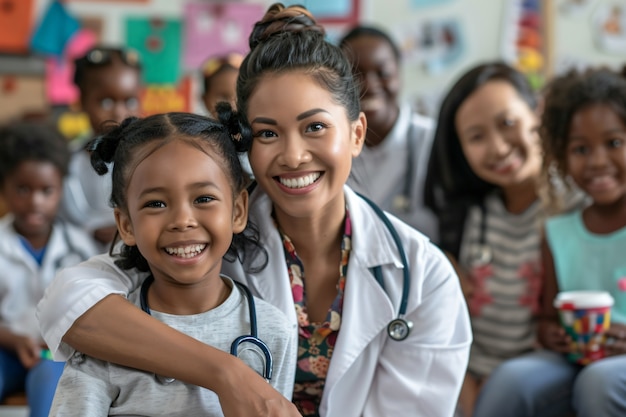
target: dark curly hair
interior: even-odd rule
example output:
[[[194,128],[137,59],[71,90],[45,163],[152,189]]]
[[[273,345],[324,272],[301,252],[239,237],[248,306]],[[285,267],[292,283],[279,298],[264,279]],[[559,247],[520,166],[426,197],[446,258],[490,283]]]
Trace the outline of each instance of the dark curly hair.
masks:
[[[309,11],[301,6],[286,7],[280,3],[274,3],[268,10],[262,19],[256,23],[249,38],[249,43],[251,50],[242,63],[237,84],[237,107],[245,120],[247,115],[248,102],[262,76],[269,73],[281,73],[293,70],[301,70],[312,76],[321,85],[329,91],[336,102],[345,108],[349,119],[353,121],[358,119],[360,111],[359,92],[352,75],[351,65],[340,48],[325,39],[324,29],[318,25]]]
[[[170,113],[153,115],[142,119],[131,117],[126,119],[118,126],[91,141],[87,146],[91,154],[91,164],[99,175],[106,175],[112,163],[112,188],[110,200],[112,206],[127,211],[126,191],[132,167],[136,166],[138,153],[146,144],[159,142],[159,148],[173,141],[182,140],[202,150],[208,147],[223,158],[223,166],[231,183],[233,197],[245,189],[248,179],[242,168],[239,158],[239,153],[248,148],[251,136],[241,122],[238,114],[226,103],[220,103],[217,108],[219,120],[188,113]],[[243,263],[248,258],[256,261],[249,269],[256,271],[263,269],[267,263],[267,252],[260,246],[258,229],[249,221],[246,228],[242,233],[234,235],[230,248],[223,258],[229,261],[239,260]],[[149,271],[148,263],[136,246],[123,245],[115,263],[122,269],[136,268],[141,271]],[[258,263],[256,256],[260,251],[263,255]],[[112,253],[116,241],[111,246]]]
[[[540,130],[543,147],[547,161],[555,166],[559,175],[564,178],[567,172],[566,159],[566,150],[568,145],[571,122],[576,112],[591,105],[604,104],[612,108],[621,120],[626,124],[626,79],[620,74],[606,68],[596,68],[583,71],[573,70],[561,76],[554,78],[546,87],[544,94],[544,106]]]
[[[22,163],[26,161],[38,161],[51,163],[58,169],[62,176],[67,175],[70,154],[66,140],[54,126],[41,122],[34,122],[15,122],[0,128],[0,188],[4,183],[5,179]]]

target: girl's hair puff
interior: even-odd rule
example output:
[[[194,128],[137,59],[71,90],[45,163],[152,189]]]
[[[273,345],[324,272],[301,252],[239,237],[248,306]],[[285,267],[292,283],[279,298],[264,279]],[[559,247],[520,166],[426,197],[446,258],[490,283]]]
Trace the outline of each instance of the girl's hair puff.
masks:
[[[249,38],[250,53],[245,58],[240,69],[237,85],[237,106],[244,119],[247,119],[248,101],[263,75],[272,73],[277,74],[295,70],[304,71],[331,93],[335,101],[345,108],[350,121],[358,120],[360,110],[359,91],[354,81],[350,63],[340,48],[325,40],[324,29],[318,25],[309,11],[301,6],[286,7],[280,3],[274,3],[268,10],[262,19],[256,23]]]
[[[63,177],[67,175],[70,156],[66,139],[55,127],[46,123],[29,121],[31,122],[14,122],[0,128],[0,188],[8,176],[22,163],[28,161],[34,161],[51,163],[57,168]]]
[[[97,137],[88,144],[88,149],[91,153],[91,164],[98,174],[103,175],[107,173],[112,163],[112,188],[110,200],[111,205],[122,210],[127,210],[126,192],[130,177],[139,162],[138,157],[144,158],[148,155],[139,151],[154,142],[160,142],[149,151],[152,152],[175,140],[182,140],[203,151],[208,147],[223,158],[223,167],[230,181],[234,198],[245,188],[249,179],[242,169],[238,154],[249,148],[250,136],[242,125],[239,115],[226,103],[221,103],[218,107],[219,121],[208,117],[189,113],[170,113],[153,115],[142,119],[133,117],[125,119],[122,123],[101,136]],[[243,263],[249,256],[251,260],[260,250],[265,255],[258,267],[251,267],[252,271],[261,269],[267,264],[267,255],[258,240],[258,232],[255,226],[249,222],[246,228],[242,233],[234,235],[230,248],[224,257],[228,262],[238,259]],[[136,268],[141,271],[149,271],[148,263],[135,246],[131,247],[123,245],[116,264],[123,269]]]
[[[427,207],[437,213],[439,218],[440,242],[442,248],[458,256],[462,231],[469,206],[482,204],[484,198],[498,187],[479,178],[471,169],[463,152],[456,126],[456,116],[459,109],[469,96],[487,83],[493,81],[503,81],[511,84],[532,110],[537,108],[537,98],[525,75],[503,62],[491,62],[479,65],[471,69],[458,79],[443,99],[440,109],[425,182],[424,200]]]

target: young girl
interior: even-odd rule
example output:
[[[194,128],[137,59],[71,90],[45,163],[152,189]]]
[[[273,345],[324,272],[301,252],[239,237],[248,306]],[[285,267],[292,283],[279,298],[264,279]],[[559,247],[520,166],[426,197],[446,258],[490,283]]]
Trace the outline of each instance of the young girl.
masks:
[[[626,246],[626,80],[608,70],[592,70],[584,73],[575,72],[556,78],[547,88],[542,124],[542,135],[546,157],[553,161],[562,179],[569,178],[590,198],[591,204],[583,209],[548,219],[546,223],[543,253],[546,280],[542,296],[543,312],[538,335],[545,350],[505,363],[495,372],[477,406],[476,416],[511,416],[538,417],[568,414],[574,411],[578,417],[618,417],[626,414],[626,258],[623,251]],[[557,292],[570,290],[602,290],[610,292],[614,299],[606,351],[609,357],[583,367],[570,363],[563,354],[570,351],[570,342],[559,324],[553,302]]]
[[[86,142],[94,135],[101,134],[106,127],[107,122],[119,123],[126,118],[132,116],[139,116],[141,111],[139,99],[141,83],[141,67],[137,52],[127,49],[98,46],[88,51],[84,56],[76,60],[75,67],[74,81],[80,92],[80,103],[83,111],[88,115],[92,131],[84,137],[77,139],[72,145],[73,154],[64,188],[64,197],[62,203],[62,216],[74,224],[86,229],[100,245],[101,250],[107,249],[116,232],[115,222],[112,209],[109,205],[110,181],[108,177],[100,177],[94,173],[90,166],[89,155],[84,149]]]
[[[246,283],[256,295],[281,309],[288,316],[299,345],[293,400],[298,408],[286,404],[255,374],[244,369],[231,357],[155,324],[151,317],[131,309],[119,294],[126,294],[141,282],[135,270],[127,270],[125,277],[115,273],[111,258],[103,256],[58,276],[56,288],[48,292],[39,312],[43,327],[60,357],[71,354],[74,348],[104,358],[213,389],[218,394],[226,416],[300,416],[349,417],[406,415],[417,412],[431,416],[452,416],[466,365],[471,337],[467,312],[454,270],[440,250],[409,225],[378,212],[345,185],[353,158],[360,153],[367,127],[365,117],[359,110],[359,96],[349,64],[340,48],[326,41],[324,33],[306,9],[274,4],[254,29],[250,37],[251,51],[241,65],[237,91],[237,105],[253,137],[249,157],[258,185],[250,197],[250,219],[259,226],[261,244],[270,254],[265,269],[245,274],[245,268],[258,263],[258,258],[223,263],[224,273]]]
[[[540,253],[540,205],[537,192],[537,180],[541,171],[541,158],[535,95],[523,75],[505,64],[487,63],[471,69],[456,82],[442,102],[426,183],[426,203],[439,215],[441,247],[459,262],[459,273],[469,306],[474,337],[468,370],[460,399],[460,407],[465,417],[470,417],[477,394],[483,382],[500,362],[531,350],[535,342],[534,316],[537,312],[541,282]]]
[[[266,344],[266,352],[253,342],[242,342],[235,353],[261,375],[271,375],[271,384],[289,399],[292,393],[295,343],[290,325],[282,312],[261,300],[248,300],[246,293],[229,278],[220,274],[222,258],[235,259],[251,256],[261,248],[251,234],[244,232],[247,223],[248,201],[244,175],[237,157],[237,147],[243,147],[246,141],[234,138],[240,134],[213,120],[191,114],[174,113],[154,116],[142,120],[128,119],[116,129],[90,144],[94,168],[102,175],[108,171],[107,164],[113,163],[111,200],[115,208],[116,222],[124,245],[115,261],[120,271],[132,269],[149,272],[141,287],[129,295],[129,299],[149,314],[198,340],[228,352],[236,338],[251,333],[252,320],[258,318],[258,338]],[[216,394],[196,386],[108,363],[77,353],[70,358],[59,384],[51,412],[53,416],[172,415],[187,416],[198,415],[223,416]],[[229,114],[223,114],[225,123]]]
[[[97,252],[88,235],[80,230],[58,221],[57,213],[62,191],[62,182],[67,170],[69,155],[64,137],[50,126],[36,123],[17,122],[0,129],[0,192],[7,205],[8,213],[0,219],[0,308],[0,401],[8,394],[26,391],[31,416],[47,416],[57,383],[63,368],[63,363],[50,361],[35,315],[36,306],[57,271],[61,268],[76,264]]]
[[[368,196],[382,208],[397,216],[436,242],[438,237],[437,219],[433,212],[423,204],[423,189],[434,130],[433,120],[416,113],[407,102],[399,103],[401,55],[399,48],[387,33],[375,27],[367,26],[358,26],[351,29],[340,42],[341,47],[346,53],[352,65],[353,73],[361,88],[361,109],[367,117],[368,127],[364,148],[358,158],[354,160],[348,184],[356,191]]]
[[[216,115],[216,106],[218,102],[229,102],[234,108],[236,96],[236,83],[243,56],[237,53],[231,53],[223,56],[210,57],[203,65],[201,69],[203,80],[204,91],[202,97],[203,102],[208,112],[213,115]]]

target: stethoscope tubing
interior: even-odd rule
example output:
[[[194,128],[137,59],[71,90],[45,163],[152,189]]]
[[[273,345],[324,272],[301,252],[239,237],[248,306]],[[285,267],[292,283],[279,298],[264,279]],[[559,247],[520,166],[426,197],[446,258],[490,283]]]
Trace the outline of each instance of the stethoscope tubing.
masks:
[[[240,346],[244,343],[250,343],[258,347],[264,355],[264,369],[263,376],[267,381],[271,380],[273,372],[273,360],[271,352],[269,348],[258,336],[256,309],[254,298],[249,289],[243,284],[236,281],[233,281],[243,292],[247,300],[249,313],[250,329],[250,334],[237,337],[231,344],[230,352],[233,356],[238,357],[238,351]],[[143,281],[140,291],[140,308],[149,315],[151,315],[151,311],[148,304],[148,291],[150,286],[154,280],[154,276],[150,275]],[[167,382],[171,382],[168,378]]]

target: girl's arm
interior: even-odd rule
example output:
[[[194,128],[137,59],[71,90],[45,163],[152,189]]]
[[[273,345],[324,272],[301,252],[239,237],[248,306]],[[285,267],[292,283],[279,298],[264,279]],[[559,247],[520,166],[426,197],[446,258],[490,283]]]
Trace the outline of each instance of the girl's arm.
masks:
[[[204,344],[170,327],[148,315],[119,295],[110,295],[85,312],[70,328],[62,340],[78,350],[96,358],[174,378],[210,389],[218,394],[225,417],[267,416],[272,417],[293,417],[300,416],[293,405],[254,371],[232,355]]]
[[[541,297],[541,313],[538,330],[538,337],[539,341],[545,348],[553,350],[557,352],[566,353],[570,352],[570,341],[563,328],[558,321],[558,313],[553,304],[553,302],[559,290],[554,265],[553,257],[546,238],[543,236],[541,247],[541,252],[544,275]]]

